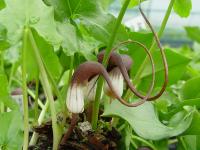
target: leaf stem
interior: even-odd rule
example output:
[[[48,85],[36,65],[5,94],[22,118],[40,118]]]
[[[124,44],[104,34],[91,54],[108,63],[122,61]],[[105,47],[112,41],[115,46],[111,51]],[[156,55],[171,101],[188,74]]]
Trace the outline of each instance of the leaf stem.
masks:
[[[40,72],[41,77],[40,79],[46,96],[49,101],[51,114],[52,121],[53,135],[53,150],[57,150],[58,149],[59,141],[60,143],[61,134],[59,130],[59,128],[57,124],[56,111],[55,109],[53,95],[51,89],[50,83],[49,83],[47,74],[45,68],[44,64],[40,55],[39,49],[38,48],[36,44],[32,33],[30,29],[29,36],[29,38],[33,48],[36,59]]]
[[[186,144],[183,138],[184,137],[179,137],[178,139],[180,143],[184,149],[185,150],[187,150],[188,149]]]
[[[38,125],[41,125],[44,119],[46,113],[49,106],[49,101],[47,100],[39,116],[38,121]],[[34,131],[29,144],[31,145],[35,145],[37,141],[38,137],[38,133],[35,132]]]
[[[1,71],[4,71],[4,63],[3,52],[0,48],[0,59],[1,63],[0,68],[1,66]],[[4,107],[5,107],[3,102],[0,102],[0,111],[2,114],[5,110]]]
[[[157,149],[154,145],[147,141],[137,136],[133,135],[132,134],[132,139],[138,140],[139,141],[147,145],[148,146],[153,150],[157,150]]]
[[[41,125],[44,118],[44,117],[49,105],[49,101],[47,101],[44,107],[43,107],[38,119],[38,125]],[[64,89],[64,91],[67,91],[68,86],[71,79],[72,74],[73,70],[73,66],[74,56],[71,56],[70,65],[70,69],[68,81],[67,85],[63,87]],[[35,145],[37,141],[38,137],[38,134],[34,132],[32,138],[31,136],[30,145]],[[65,108],[65,112],[63,118],[64,121],[66,117],[67,117],[68,113],[66,109],[66,106]],[[62,96],[65,97],[66,97],[66,95]],[[61,76],[60,79],[62,78]],[[66,93],[68,92],[66,92],[64,92]],[[60,80],[59,81],[60,83]]]
[[[24,112],[23,110],[24,116],[24,136],[23,141],[24,139],[23,144],[23,150],[27,150],[28,148],[29,134],[29,130],[28,113],[28,96],[27,92],[26,77],[27,73],[26,68],[26,53],[28,49],[27,48],[28,32],[28,28],[26,27],[24,28],[23,39],[22,56],[22,81],[23,97],[23,108]]]
[[[37,125],[38,124],[38,120],[37,122],[38,118],[38,111],[39,113],[38,108],[38,103],[39,89],[39,75],[38,73],[36,81],[34,82],[36,82],[35,93],[35,99],[34,108],[35,112],[34,121]]]
[[[106,48],[105,54],[103,60],[103,65],[106,66],[109,56],[110,53],[114,42],[115,42],[116,36],[118,32],[119,26],[121,25],[122,19],[124,15],[129,4],[130,0],[125,0],[125,1],[122,7],[115,23],[115,25],[111,35],[110,39],[108,43],[107,50]],[[93,106],[92,121],[92,128],[95,130],[97,128],[97,124],[99,111],[100,100],[103,84],[103,79],[101,76],[97,84],[97,88],[96,92],[95,101]]]
[[[176,0],[171,0],[168,7],[163,20],[160,28],[158,32],[158,37],[160,38],[162,36],[165,29],[170,15],[173,7],[173,5],[175,1]],[[136,75],[133,80],[134,83],[137,84],[141,81],[140,80],[142,73],[147,65],[148,61],[148,57],[146,56],[143,62],[138,70]],[[151,46],[150,51],[152,54],[155,51],[156,47],[156,42],[154,39],[153,42]],[[125,95],[125,99],[128,99],[131,95],[131,91],[129,90],[128,89]]]
[[[9,78],[8,86],[10,87],[12,82],[13,77],[16,66],[16,63],[12,64],[11,70]]]
[[[0,49],[0,54],[1,66],[2,71],[4,71],[4,52],[1,50]]]
[[[35,99],[35,94],[28,88],[27,87],[27,91],[30,96],[34,99]],[[38,99],[38,103],[42,110],[44,107],[44,106],[40,99],[38,97],[37,101]],[[22,83],[18,80],[14,78],[13,77],[13,81],[14,81],[20,86],[22,86]]]
[[[53,79],[53,77],[50,72],[47,68],[46,64],[45,63],[43,63],[44,64],[44,68],[45,68],[46,72],[51,84],[52,84],[53,88],[54,89],[55,93],[58,96],[58,99],[63,102],[62,100],[63,98],[62,98],[61,94],[58,88],[58,86],[57,86],[56,81]],[[41,58],[42,59],[42,58]],[[43,60],[42,61],[43,61]]]
[[[3,113],[5,111],[4,104],[3,102],[0,102],[0,113]]]

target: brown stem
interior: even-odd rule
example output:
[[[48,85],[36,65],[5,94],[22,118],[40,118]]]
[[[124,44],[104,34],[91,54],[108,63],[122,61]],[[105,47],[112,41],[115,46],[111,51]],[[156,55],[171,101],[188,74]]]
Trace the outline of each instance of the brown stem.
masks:
[[[93,102],[90,102],[88,105],[86,112],[87,118],[87,122],[88,120],[91,124],[92,117],[93,107]]]
[[[63,145],[64,145],[72,133],[74,128],[75,128],[76,125],[78,121],[79,115],[74,113],[72,113],[72,117],[70,125],[67,131],[64,135],[62,139],[60,144]]]
[[[149,100],[153,100],[158,98],[162,95],[166,88],[168,83],[168,66],[166,58],[164,51],[162,47],[159,39],[156,32],[154,30],[151,24],[143,12],[141,8],[141,0],[139,0],[139,8],[140,12],[144,19],[147,24],[151,30],[153,34],[156,41],[157,45],[159,48],[161,53],[162,59],[164,66],[165,75],[164,80],[165,80],[159,93],[156,95],[152,97],[149,97],[148,101]]]

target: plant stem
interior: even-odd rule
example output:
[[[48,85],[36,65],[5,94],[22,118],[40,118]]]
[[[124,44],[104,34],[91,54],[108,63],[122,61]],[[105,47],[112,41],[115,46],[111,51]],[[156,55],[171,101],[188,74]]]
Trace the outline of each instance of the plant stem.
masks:
[[[13,64],[12,65],[11,70],[9,78],[9,83],[8,84],[10,88],[12,81],[12,79],[14,74],[15,66],[16,68],[16,63],[15,63]]]
[[[42,110],[39,116],[38,121],[38,125],[41,125],[43,120],[44,120],[45,114],[49,106],[49,102],[48,100],[43,108],[42,106]],[[70,70],[69,74],[68,83],[67,85],[69,85],[69,81],[70,82],[73,70],[73,66],[74,56],[71,56],[70,65]],[[38,134],[34,132],[32,136],[30,141],[30,145],[35,145],[37,141],[38,138]],[[62,120],[66,120],[64,119],[66,118],[68,113],[67,114],[67,110],[64,115],[66,115],[62,118],[65,118]],[[67,87],[69,86],[66,86],[66,90],[65,91],[67,91]],[[65,97],[66,97],[66,95],[62,96]],[[66,93],[68,92],[64,92]]]
[[[0,48],[0,56],[1,66],[0,64],[1,67],[1,71],[4,71],[4,63],[3,52]],[[4,103],[2,102],[0,102],[0,112],[3,113],[5,111],[4,107]]]
[[[99,110],[100,102],[100,98],[102,90],[103,84],[103,80],[101,76],[97,84],[97,88],[95,98],[95,100],[93,104],[92,119],[92,123],[91,121],[92,125],[92,127],[94,131],[97,127],[98,118]]]
[[[39,88],[39,75],[38,73],[36,81],[35,94],[35,99],[34,108],[35,112],[34,121],[37,125],[38,124],[38,120],[37,122],[38,118],[38,102]]]
[[[62,96],[58,88],[56,83],[51,74],[47,68],[45,64],[46,63],[42,63],[44,64],[44,67],[46,71],[48,78],[50,81],[50,82],[52,85],[56,95],[58,96],[58,100],[61,101],[62,104],[63,102],[64,101]]]
[[[0,102],[0,113],[3,113],[5,111],[4,107],[4,103],[2,102]]]
[[[108,44],[108,46],[107,46],[103,60],[103,65],[106,66],[107,62],[108,61],[111,50],[116,38],[116,36],[118,32],[118,30],[121,24],[123,17],[130,2],[130,0],[125,0],[125,1],[122,7],[118,16],[113,30],[109,41]]]
[[[35,99],[35,95],[34,94],[31,90],[27,88],[27,91],[30,96],[34,99]],[[44,107],[44,106],[40,99],[38,97],[37,101],[38,99],[38,103],[42,110]],[[21,82],[18,80],[14,78],[13,77],[13,81],[14,81],[20,86],[22,86]]]
[[[0,54],[1,64],[1,68],[3,72],[4,70],[4,57],[3,52],[4,51],[0,50]]]
[[[179,137],[178,139],[180,143],[184,149],[185,150],[187,150],[188,149],[186,144],[183,138],[184,137]]]
[[[29,36],[29,38],[34,51],[34,52],[36,59],[40,72],[41,77],[40,79],[46,96],[49,101],[51,114],[52,121],[53,135],[53,150],[57,150],[58,149],[59,141],[60,143],[61,134],[59,130],[59,128],[57,124],[56,111],[55,109],[53,95],[51,89],[50,83],[49,83],[47,74],[45,68],[44,64],[40,55],[39,49],[38,48],[36,44],[32,33],[30,29]]]
[[[137,145],[133,140],[132,138],[131,143],[135,149],[138,149],[138,146]]]
[[[166,12],[160,28],[158,32],[158,37],[160,38],[163,34],[164,31],[166,27],[166,25],[172,10],[174,2],[175,2],[175,0],[171,0],[167,10]],[[148,57],[146,56],[143,62],[138,70],[136,75],[133,80],[134,83],[137,84],[141,81],[140,80],[142,73],[147,65],[148,61]],[[151,54],[152,53],[155,51],[156,47],[156,42],[154,39],[151,47],[150,50]],[[128,89],[125,95],[125,99],[128,99],[130,97],[131,93],[130,89],[129,91]]]
[[[24,29],[23,40],[22,57],[22,81],[23,97],[23,101],[24,123],[24,136],[23,141],[24,139],[23,144],[23,150],[27,150],[28,148],[29,134],[29,130],[28,113],[28,96],[27,92],[26,77],[27,72],[26,69],[26,57],[27,47],[28,33],[28,29],[26,26]]]
[[[118,32],[119,27],[121,24],[122,19],[124,15],[129,4],[130,0],[125,0],[125,1],[122,7],[115,23],[115,25],[111,35],[110,39],[108,43],[107,50],[106,48],[105,54],[103,60],[103,65],[106,66],[111,50],[114,42],[116,38],[116,36]],[[92,121],[92,128],[95,130],[97,128],[97,124],[99,111],[100,100],[103,84],[103,79],[101,76],[97,84],[97,88],[96,92],[95,101],[93,106]]]
[[[38,125],[41,125],[44,119],[46,113],[49,106],[49,100],[47,100],[46,103],[43,108],[39,116],[38,121]],[[38,133],[34,132],[32,136],[29,144],[31,145],[35,145],[37,141],[38,137]]]
[[[154,145],[147,141],[137,136],[133,135],[130,137],[133,137],[131,138],[139,141],[147,145],[148,146],[153,150],[157,150],[157,149]]]

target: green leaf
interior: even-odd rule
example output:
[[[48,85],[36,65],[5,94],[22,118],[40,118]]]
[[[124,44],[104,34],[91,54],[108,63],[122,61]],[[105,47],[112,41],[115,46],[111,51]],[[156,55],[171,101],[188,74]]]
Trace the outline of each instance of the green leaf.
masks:
[[[68,17],[95,17],[96,15],[97,14],[101,12],[100,6],[98,1],[90,0],[76,0],[70,1],[72,0],[66,0],[68,1],[67,5],[68,3],[68,9],[69,7],[67,14]]]
[[[54,80],[56,80],[59,78],[62,71],[62,67],[56,54],[54,51],[53,47],[43,38],[34,30],[31,31],[33,31],[33,35],[37,46],[39,48],[40,54],[43,60],[46,67],[50,73]],[[35,56],[30,41],[28,41],[29,52],[28,52],[26,57],[27,61],[26,66],[27,64],[27,71],[29,74],[29,79],[35,79],[33,78],[37,77],[38,69],[37,63],[34,56]]]
[[[108,9],[110,5],[111,4],[115,1],[113,0],[101,0],[100,2],[102,7],[104,10],[108,10]]]
[[[77,37],[76,32],[76,30],[74,26],[68,23],[58,23],[58,32],[59,32],[63,39],[62,43],[61,44],[64,50],[65,54],[69,55],[69,56],[74,54],[75,52],[79,51],[79,46]]]
[[[200,28],[196,26],[197,27],[191,27],[187,26],[186,28],[185,26],[186,33],[187,31],[187,36],[193,40],[199,43],[200,43],[200,35],[199,37],[200,33]]]
[[[90,0],[45,0],[45,3],[54,7],[55,12],[56,16],[57,19],[62,21],[63,20],[67,18],[75,18],[86,17],[90,18],[91,17],[95,17],[101,10],[99,6],[100,6],[98,1]]]
[[[9,47],[9,43],[7,41],[7,31],[5,27],[1,24],[0,25],[0,51],[8,48]]]
[[[56,30],[56,25],[54,19],[54,13],[52,8],[45,5],[42,1],[43,0],[33,0],[35,1],[29,0],[20,0],[14,1],[10,0],[6,0],[5,2],[6,4],[6,8],[2,9],[0,12],[0,23],[4,25],[7,29],[8,33],[8,40],[13,44],[21,40],[22,39],[24,26],[28,26],[34,28],[39,34],[39,35],[43,37],[48,41],[56,45],[60,44],[61,40]]]
[[[55,17],[56,20],[63,21],[66,17],[68,9],[69,9],[67,4],[68,0],[67,1],[65,0],[43,0],[45,4],[49,5],[47,6],[52,6],[54,7]]]
[[[191,106],[195,107],[194,106],[199,109],[200,107],[200,98],[195,98],[197,99],[188,99],[184,100],[174,103],[170,109],[169,113],[165,114],[165,117],[168,117],[166,118],[170,117],[176,113],[181,111],[182,109],[183,111],[184,106]]]
[[[175,12],[181,17],[188,17],[190,14],[192,7],[192,0],[175,0],[175,2],[173,6]]]
[[[0,3],[0,10],[4,8],[5,8],[5,4],[4,0],[1,0]]]
[[[181,137],[182,139],[182,143],[183,141],[185,145],[187,149],[188,150],[199,150],[200,148],[200,136],[188,135],[187,136],[183,136]],[[185,149],[182,144],[179,143],[178,146],[178,150],[182,150]]]
[[[200,83],[200,77],[196,77],[194,78],[193,78],[187,81],[186,82],[182,88],[181,92],[183,100],[184,99],[188,99],[199,98],[200,96],[200,85],[199,87]]]
[[[7,49],[5,50],[4,55],[4,60],[5,64],[12,64],[18,62],[19,62],[20,58],[20,53],[21,43],[18,44],[14,45],[13,45]]]
[[[94,38],[90,37],[85,34],[81,35],[83,36],[81,38],[77,33],[77,29],[72,25],[68,23],[58,23],[58,31],[62,37],[63,39],[61,45],[63,48],[63,50],[67,56],[69,56],[73,55],[77,52],[81,53],[87,60],[94,60],[96,59],[94,55],[92,55],[92,52],[98,47],[99,43]]]
[[[168,64],[169,75],[169,79],[168,86],[176,83],[182,76],[186,70],[186,66],[189,64],[190,60],[190,59],[174,51],[169,49],[165,49],[165,52]],[[155,73],[156,71],[155,77],[156,75],[155,83],[155,87],[158,86],[156,87],[162,86],[162,85],[164,81],[164,67],[163,65],[161,56],[160,51],[155,51],[153,54],[154,61],[155,65]],[[149,62],[142,74],[142,80],[139,88],[143,90],[146,89],[148,89],[152,78],[151,65]]]
[[[155,147],[159,150],[169,150],[168,147],[168,140],[164,139],[165,140],[154,141],[154,143]]]
[[[2,113],[0,115],[0,135],[0,149],[7,150],[18,150],[22,148],[23,138],[23,134],[22,127],[23,123],[22,116],[20,113],[21,112],[14,111],[10,111],[12,112],[8,112]]]
[[[116,19],[115,17],[109,14],[107,15],[101,15],[95,18],[91,18],[83,21],[83,23],[89,34],[95,38],[97,40],[107,45],[108,43],[108,39],[110,39],[111,34],[113,30]],[[126,26],[120,25],[118,32],[116,36],[116,43],[120,41],[123,41],[128,40],[129,37],[125,27]]]
[[[199,127],[200,121],[200,114],[197,109],[196,111],[195,109],[194,115],[193,113],[193,118],[192,122],[190,126],[183,134],[184,135],[200,135],[200,125]]]
[[[171,137],[176,136],[184,132],[190,125],[192,121],[193,113],[193,111],[187,112],[185,116],[181,119],[177,120],[180,122],[173,122],[172,126],[167,126],[161,123],[157,117],[156,113],[153,106],[150,102],[146,102],[146,103],[138,107],[128,107],[123,105],[119,102],[115,100],[115,101],[112,102],[110,106],[106,107],[105,111],[103,115],[104,116],[117,116],[122,118],[127,121],[138,135],[146,139],[154,140],[158,140]]]
[[[9,107],[9,108],[14,110],[15,109],[19,109],[19,107],[16,102],[12,99],[9,93],[8,84],[7,78],[5,74],[0,70],[0,86],[1,84],[0,89],[0,102],[3,102],[5,106]]]

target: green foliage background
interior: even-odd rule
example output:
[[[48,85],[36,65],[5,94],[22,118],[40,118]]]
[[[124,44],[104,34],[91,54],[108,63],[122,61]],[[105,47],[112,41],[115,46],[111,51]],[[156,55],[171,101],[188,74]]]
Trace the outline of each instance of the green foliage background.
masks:
[[[37,46],[46,69],[52,80],[57,84],[64,98],[66,93],[67,80],[70,75],[70,65],[76,68],[81,63],[87,60],[96,60],[96,55],[101,47],[107,46],[116,20],[117,19],[106,10],[114,0],[43,0],[19,0],[15,1],[11,0],[0,0],[0,62],[1,66],[0,71],[0,104],[10,109],[10,112],[0,112],[0,149],[7,150],[21,149],[23,138],[22,112],[20,112],[20,107],[11,96],[11,92],[15,89],[21,86],[21,74],[20,70],[21,64],[21,51],[24,28],[29,27],[33,34]],[[199,114],[200,100],[200,27],[184,27],[188,37],[193,41],[192,47],[186,46],[175,48],[169,46],[165,46],[165,51],[169,67],[169,83],[166,91],[164,95],[154,102],[145,104],[136,108],[128,108],[115,101],[110,105],[105,108],[104,116],[118,116],[120,121],[117,127],[123,135],[122,149],[135,149],[140,146],[150,146],[152,149],[163,150],[167,149],[169,143],[178,143],[178,149],[183,150],[198,150],[200,147],[200,114]],[[129,39],[136,40],[144,44],[150,49],[153,39],[153,35],[147,31],[134,32],[123,24],[121,24],[118,31],[115,43]],[[131,77],[133,79],[144,60],[145,54],[141,48],[135,45],[129,45],[119,50],[120,53],[130,55],[134,61],[131,72]],[[26,60],[26,66],[28,75],[27,80],[32,81],[37,79],[39,70],[30,40],[26,45],[28,45]],[[155,50],[153,53],[156,69],[156,81],[154,94],[159,90],[163,82],[163,67],[159,50]],[[175,0],[174,7],[174,11],[181,17],[188,17],[192,8],[192,0]],[[146,91],[151,80],[151,67],[148,63],[142,74],[138,87],[142,92]],[[62,100],[58,98],[56,102],[56,111],[61,110]],[[131,9],[138,4],[136,0],[132,0],[129,7]],[[31,109],[29,113],[30,116],[29,121],[33,121]],[[129,100],[133,101],[137,99],[132,96]],[[75,60],[73,64],[70,64],[72,58]],[[47,114],[51,113],[48,110]]]

